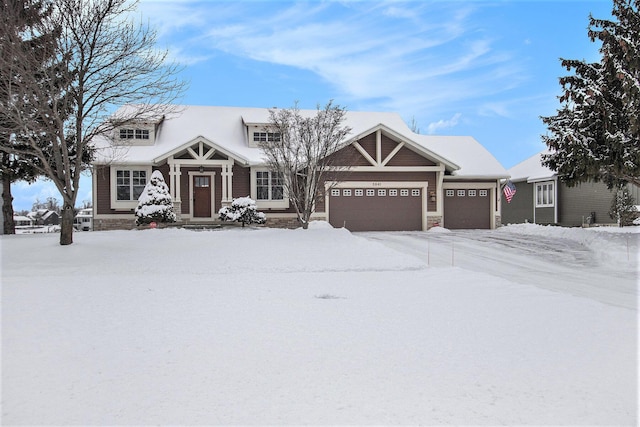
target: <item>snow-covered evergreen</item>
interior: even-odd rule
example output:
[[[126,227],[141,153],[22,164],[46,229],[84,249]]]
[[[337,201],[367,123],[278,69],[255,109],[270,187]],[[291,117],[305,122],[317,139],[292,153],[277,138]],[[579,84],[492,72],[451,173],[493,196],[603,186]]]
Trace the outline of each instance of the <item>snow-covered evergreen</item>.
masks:
[[[247,224],[253,224],[251,223],[262,224],[266,222],[266,215],[262,212],[257,211],[256,204],[254,200],[249,197],[241,197],[233,200],[231,206],[225,206],[219,210],[220,221],[241,222],[243,227]]]
[[[136,222],[137,225],[148,224],[155,222],[168,223],[176,221],[176,216],[173,210],[173,201],[161,172],[157,170],[153,172],[149,181],[138,199],[138,205],[135,210]]]
[[[562,87],[561,106],[556,115],[542,118],[550,133],[541,138],[553,152],[543,156],[543,164],[558,172],[558,176],[569,185],[590,181],[603,181],[609,188],[620,187],[630,182],[640,185],[640,61],[640,0],[614,0],[613,20],[606,20],[590,18],[588,37],[601,43],[601,58],[599,62],[591,63],[581,60],[562,59],[562,66],[575,73],[559,78]]]
[[[637,215],[637,210],[634,199],[626,187],[617,192],[614,196],[609,213],[610,217],[618,222],[620,227],[632,225]]]

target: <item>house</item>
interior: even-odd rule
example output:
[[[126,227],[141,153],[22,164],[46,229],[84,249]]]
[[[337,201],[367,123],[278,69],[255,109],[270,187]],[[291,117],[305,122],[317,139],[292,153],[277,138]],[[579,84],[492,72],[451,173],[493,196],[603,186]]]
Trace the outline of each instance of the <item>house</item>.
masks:
[[[93,208],[82,208],[77,214],[74,218],[73,225],[76,230],[81,231],[91,231],[93,228],[92,222],[93,222]]]
[[[60,216],[57,212],[46,209],[39,209],[33,212],[30,212],[26,215],[33,220],[34,225],[58,225],[60,222]]]
[[[614,194],[604,183],[587,182],[571,187],[559,181],[556,173],[548,168],[542,165],[542,156],[547,151],[543,151],[516,165],[509,169],[510,179],[516,186],[516,192],[510,203],[502,203],[502,224],[529,222],[539,224],[555,224],[565,226],[579,226],[595,224],[614,224],[614,220],[610,218],[609,213]],[[629,189],[635,200],[639,200],[640,188],[629,184]]]
[[[15,227],[31,227],[34,225],[34,221],[30,218],[26,216],[20,215],[14,215],[13,218]]]
[[[179,222],[183,224],[216,221],[219,208],[230,204],[233,198],[248,196],[257,201],[257,208],[267,215],[267,223],[276,226],[297,226],[295,211],[287,199],[277,175],[266,167],[258,143],[274,136],[265,130],[269,122],[269,108],[253,108],[201,106],[182,106],[178,115],[140,120],[118,128],[111,138],[99,138],[93,141],[98,153],[93,165],[94,230],[133,228],[137,199],[154,170],[161,171],[170,189]],[[341,150],[333,155],[349,158],[350,170],[338,180],[324,183],[325,193],[312,218],[325,220],[336,226],[354,231],[369,230],[425,230],[436,224],[449,228],[494,228],[500,225],[500,183],[508,173],[491,154],[472,137],[432,136],[414,134],[398,114],[381,112],[347,112],[344,124],[352,128]],[[316,115],[316,110],[302,110],[301,114]]]

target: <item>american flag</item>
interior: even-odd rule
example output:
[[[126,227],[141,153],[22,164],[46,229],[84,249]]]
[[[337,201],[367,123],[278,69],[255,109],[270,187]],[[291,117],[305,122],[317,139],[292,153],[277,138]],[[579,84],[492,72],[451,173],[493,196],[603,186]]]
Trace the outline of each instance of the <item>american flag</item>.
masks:
[[[511,181],[507,181],[507,182],[503,188],[503,192],[505,197],[507,201],[509,204],[511,200],[516,193],[516,187]]]

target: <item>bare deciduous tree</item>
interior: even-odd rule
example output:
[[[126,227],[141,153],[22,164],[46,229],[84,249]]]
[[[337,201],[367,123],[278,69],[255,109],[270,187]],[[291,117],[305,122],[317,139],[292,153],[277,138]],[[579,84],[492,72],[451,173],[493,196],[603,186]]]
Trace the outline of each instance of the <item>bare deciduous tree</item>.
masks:
[[[290,109],[270,110],[270,123],[268,129],[275,136],[260,144],[270,169],[280,175],[285,194],[294,207],[299,221],[304,229],[308,228],[309,221],[319,199],[324,196],[324,184],[328,177],[334,178],[349,168],[348,162],[344,162],[344,157],[334,156],[343,146],[346,136],[351,132],[351,128],[343,124],[346,113],[346,108],[335,105],[330,101],[323,109],[318,105],[316,115],[308,116],[301,113],[296,104]]]
[[[0,96],[0,109],[19,127],[27,142],[26,147],[1,146],[0,150],[20,156],[39,158],[38,172],[50,179],[55,184],[63,199],[60,243],[64,245],[73,243],[73,219],[80,175],[88,166],[94,153],[90,141],[99,136],[110,138],[115,127],[142,118],[163,115],[173,110],[172,103],[183,91],[185,83],[177,79],[179,69],[176,64],[167,62],[167,52],[155,49],[156,32],[147,25],[139,24],[131,17],[137,3],[126,0],[56,0],[53,12],[45,21],[43,31],[53,28],[59,29],[60,35],[55,46],[54,64],[45,68],[34,62],[28,52],[13,49],[10,44],[3,44],[2,49],[11,53],[12,60],[8,61],[4,52],[0,61],[0,70],[12,70],[1,75],[11,80]],[[118,116],[111,115],[115,107],[125,104],[135,104],[135,108],[123,109]],[[44,134],[51,137],[44,145],[38,136]],[[10,31],[5,21],[3,31]]]

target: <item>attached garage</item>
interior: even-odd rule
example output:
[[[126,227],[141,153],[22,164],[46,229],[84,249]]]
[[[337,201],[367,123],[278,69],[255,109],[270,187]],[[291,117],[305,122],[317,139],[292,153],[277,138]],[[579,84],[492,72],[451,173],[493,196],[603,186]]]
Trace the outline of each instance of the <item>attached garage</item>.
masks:
[[[464,188],[444,189],[444,227],[451,229],[491,229],[491,191],[487,189]]]
[[[411,231],[424,229],[423,220],[426,214],[425,207],[426,184],[398,183],[383,183],[378,186],[367,187],[363,185],[354,185],[350,183],[344,183],[338,188],[330,189],[328,202],[329,223],[335,227],[344,227],[351,231]]]

